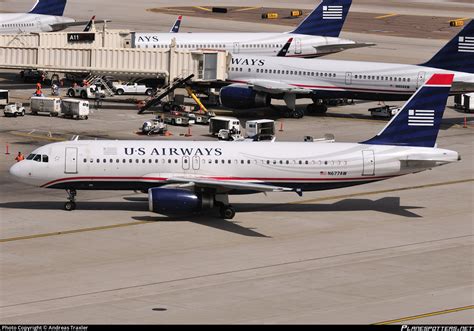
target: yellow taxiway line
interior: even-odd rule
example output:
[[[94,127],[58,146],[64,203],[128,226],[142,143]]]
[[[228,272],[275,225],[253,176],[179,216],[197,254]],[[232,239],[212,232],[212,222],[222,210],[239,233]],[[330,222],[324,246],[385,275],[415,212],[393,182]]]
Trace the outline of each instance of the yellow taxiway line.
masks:
[[[238,12],[239,12],[251,10],[263,8],[259,6],[256,7],[248,7],[235,10],[233,11]]]
[[[376,323],[373,325],[385,325],[404,322],[407,321],[418,319],[429,317],[446,314],[462,311],[472,309],[474,309],[474,305],[469,305],[471,306],[467,306],[456,308],[438,311],[424,314],[412,316],[381,322]]]
[[[39,238],[69,234],[79,233],[86,232],[101,230],[116,228],[125,227],[136,225],[151,223],[146,221],[135,221],[137,222],[124,223],[104,226],[85,228],[73,230],[61,231],[47,233],[25,236],[0,239],[0,243],[24,240],[31,239]]]
[[[194,6],[194,8],[195,8],[206,11],[211,12],[212,10],[211,9],[199,6]]]
[[[396,16],[397,16],[400,14],[392,13],[390,14],[384,15],[375,17],[375,19],[380,19]]]
[[[280,204],[303,204],[321,201],[342,199],[350,197],[370,195],[392,192],[440,186],[450,185],[474,181],[472,178],[447,182],[443,182],[424,185],[407,187],[385,190],[362,192],[352,194],[332,196],[325,197],[308,200],[289,202]],[[16,237],[6,238],[0,239],[0,243],[3,243],[16,241],[34,239],[62,235],[67,234],[71,234],[101,230],[132,226],[146,224],[155,224],[155,222],[145,221],[137,221],[133,222],[110,225],[62,231],[53,232],[33,235]]]

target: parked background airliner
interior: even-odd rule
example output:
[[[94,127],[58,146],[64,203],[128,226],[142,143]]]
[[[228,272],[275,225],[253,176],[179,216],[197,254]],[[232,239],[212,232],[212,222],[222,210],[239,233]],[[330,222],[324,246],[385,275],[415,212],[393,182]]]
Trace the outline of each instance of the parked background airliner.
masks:
[[[435,74],[412,97],[380,133],[371,139],[360,143],[280,142],[251,142],[106,140],[81,141],[77,140],[49,144],[36,149],[26,159],[12,166],[9,172],[23,182],[46,188],[66,189],[70,199],[65,205],[66,210],[75,209],[76,190],[148,190],[150,211],[163,214],[200,211],[218,206],[222,217],[230,219],[234,217],[235,211],[229,203],[228,195],[275,191],[280,192],[295,192],[300,195],[305,191],[325,190],[369,183],[417,172],[459,160],[458,152],[436,148],[436,141],[453,76],[444,74]]]
[[[0,13],[0,33],[3,34],[12,33],[47,32],[63,30],[71,26],[77,26],[89,24],[87,21],[77,21],[73,18],[65,17],[63,15],[67,0],[37,0],[33,8],[27,13]],[[97,23],[104,21],[95,21]]]
[[[316,103],[308,106],[307,111],[323,113],[328,109],[317,100],[332,98],[346,98],[381,101],[406,100],[434,73],[454,73],[455,77],[451,94],[474,92],[474,21],[472,21],[427,62],[417,65],[354,61],[317,59],[296,59],[280,57],[266,57],[233,55],[229,70],[228,82],[234,83],[220,89],[220,100],[224,106],[236,109],[244,109],[268,106],[272,98],[285,100],[288,108],[294,112],[287,111],[285,116],[301,117],[305,114],[300,110],[295,110],[295,98],[312,98]]]
[[[295,30],[285,33],[264,33],[260,32],[250,33],[182,33],[178,34],[170,33],[135,33],[132,47],[141,48],[169,48],[174,38],[177,47],[188,50],[205,49],[220,49],[229,51],[235,54],[252,54],[275,57],[289,38],[293,38],[293,45],[287,52],[287,57],[314,57],[342,51],[346,49],[370,46],[375,44],[357,43],[351,40],[338,38],[350,8],[352,0],[322,0],[320,4],[305,18]]]

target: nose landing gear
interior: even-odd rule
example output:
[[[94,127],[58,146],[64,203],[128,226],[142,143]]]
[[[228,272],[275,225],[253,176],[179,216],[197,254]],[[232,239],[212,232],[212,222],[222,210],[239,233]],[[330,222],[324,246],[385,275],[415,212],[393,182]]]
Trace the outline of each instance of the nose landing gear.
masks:
[[[76,205],[75,198],[77,194],[76,190],[72,189],[71,190],[67,189],[66,191],[68,195],[68,199],[69,201],[64,204],[64,210],[69,211],[75,210],[76,209]]]

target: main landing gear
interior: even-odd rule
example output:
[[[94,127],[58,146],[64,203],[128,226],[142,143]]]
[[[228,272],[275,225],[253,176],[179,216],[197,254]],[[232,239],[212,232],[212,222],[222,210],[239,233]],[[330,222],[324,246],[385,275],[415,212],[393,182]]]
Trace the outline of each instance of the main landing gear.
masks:
[[[68,199],[69,201],[64,204],[64,210],[69,211],[75,210],[76,209],[76,205],[75,198],[77,194],[76,190],[72,189],[67,189],[66,191],[68,195]]]
[[[215,196],[215,206],[219,208],[219,212],[220,216],[224,219],[233,219],[236,213],[234,208],[229,204],[228,195],[226,194],[220,194]]]

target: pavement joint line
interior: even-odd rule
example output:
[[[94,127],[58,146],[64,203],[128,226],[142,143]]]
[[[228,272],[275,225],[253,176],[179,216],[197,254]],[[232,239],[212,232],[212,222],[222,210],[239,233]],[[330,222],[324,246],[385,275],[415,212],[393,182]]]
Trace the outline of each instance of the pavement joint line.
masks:
[[[150,283],[139,284],[95,291],[86,293],[82,293],[59,297],[38,300],[1,306],[0,309],[19,306],[53,301],[100,294],[151,286],[174,283],[177,282],[186,281],[210,277],[227,275],[235,273],[246,272],[284,266],[292,265],[302,263],[324,260],[334,258],[344,257],[393,249],[397,249],[417,245],[463,238],[472,237],[472,235],[465,235],[461,236],[445,238],[420,242],[409,243],[400,245],[376,248],[363,251],[359,251],[326,256],[317,257],[291,261],[258,266],[245,268],[192,276],[180,278],[158,281]]]
[[[375,17],[375,19],[380,19],[396,16],[400,15],[396,13],[390,13],[392,14],[388,14]]]
[[[474,305],[470,305],[468,306],[460,307],[456,308],[437,311],[429,313],[406,317],[398,319],[391,320],[375,323],[373,324],[376,325],[385,325],[397,323],[407,321],[429,317],[440,315],[457,312],[467,310],[474,309]]]
[[[285,203],[281,203],[278,205],[291,204],[304,204],[321,201],[341,199],[357,196],[371,195],[383,193],[401,191],[424,188],[456,184],[474,181],[474,179],[464,179],[460,180],[416,186],[398,188],[394,189],[364,192],[344,195],[332,196],[313,199],[301,201],[297,201]],[[25,240],[48,237],[61,235],[95,231],[138,225],[145,224],[153,224],[156,222],[142,221],[133,222],[110,225],[62,231],[17,237],[5,238],[0,238],[0,243],[4,243],[16,241]],[[265,210],[264,206],[260,209]]]

